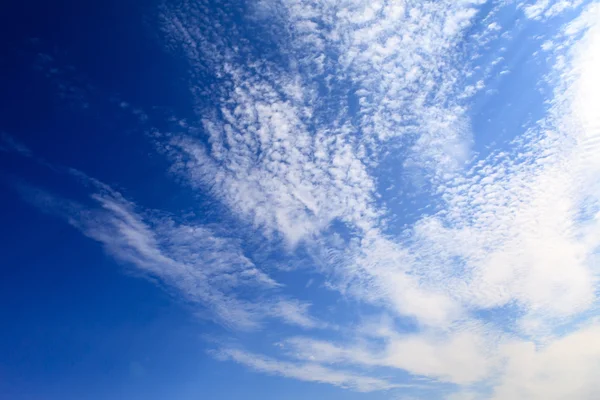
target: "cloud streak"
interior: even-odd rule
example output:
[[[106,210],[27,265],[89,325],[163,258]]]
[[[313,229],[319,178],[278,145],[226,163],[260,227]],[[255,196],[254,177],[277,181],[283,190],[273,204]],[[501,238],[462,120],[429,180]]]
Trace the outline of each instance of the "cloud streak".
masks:
[[[137,271],[149,277],[157,279],[186,301],[206,307],[210,312],[208,316],[227,326],[244,330],[258,329],[263,319],[277,318],[287,323],[304,328],[314,328],[322,325],[308,314],[309,304],[282,297],[275,292],[270,297],[262,295],[260,291],[273,290],[281,286],[244,255],[238,239],[220,235],[209,226],[198,224],[178,223],[171,216],[147,210],[140,212],[138,207],[104,184],[85,178],[99,190],[91,196],[92,204],[88,205],[58,197],[42,190],[22,185],[20,191],[27,200],[44,211],[61,217],[88,237],[102,244],[106,252],[119,261],[135,267]],[[234,292],[242,288],[253,289],[259,293],[243,298]]]
[[[269,374],[311,382],[325,383],[362,392],[368,392],[376,390],[386,390],[401,387],[405,387],[410,385],[398,385],[382,379],[373,378],[346,371],[334,370],[315,363],[298,363],[286,362],[232,348],[227,349],[222,349],[217,355],[220,359],[227,360],[232,360],[236,362],[247,366],[257,371]]]

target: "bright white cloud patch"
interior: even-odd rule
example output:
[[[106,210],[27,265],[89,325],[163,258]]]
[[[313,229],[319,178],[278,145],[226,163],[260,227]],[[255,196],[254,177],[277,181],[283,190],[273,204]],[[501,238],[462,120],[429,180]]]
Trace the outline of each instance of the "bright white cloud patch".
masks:
[[[446,382],[465,384],[476,382],[484,378],[489,374],[491,367],[489,350],[480,336],[473,332],[466,331],[457,333],[447,338],[441,338],[434,335],[404,335],[394,334],[384,337],[385,345],[380,350],[375,346],[368,347],[364,344],[360,344],[343,347],[327,342],[298,337],[289,339],[284,342],[284,348],[289,348],[289,352],[296,358],[340,365],[346,364],[375,367],[376,366],[401,369],[416,375],[420,375]],[[462,368],[455,368],[458,364]]]
[[[597,379],[600,369],[600,329],[597,324],[589,327],[584,327],[570,334],[556,340],[542,348],[536,349],[534,344],[529,342],[511,343],[502,349],[507,358],[506,372],[501,382],[494,390],[493,399],[501,400],[515,398],[525,398],[557,400],[567,398],[593,399],[600,389],[600,384]]]

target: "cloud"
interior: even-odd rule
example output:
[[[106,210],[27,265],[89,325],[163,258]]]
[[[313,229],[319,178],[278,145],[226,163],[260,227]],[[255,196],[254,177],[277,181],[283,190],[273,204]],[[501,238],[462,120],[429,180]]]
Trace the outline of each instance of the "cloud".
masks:
[[[571,51],[556,56],[564,61],[551,75],[555,89],[555,97],[550,107],[548,118],[540,123],[538,128],[526,134],[517,145],[518,152],[511,155],[495,154],[472,169],[466,177],[461,177],[450,187],[445,187],[443,195],[449,205],[442,218],[428,229],[426,236],[434,252],[449,253],[438,245],[452,237],[459,238],[460,245],[455,245],[452,252],[466,261],[472,272],[461,279],[472,282],[469,299],[478,307],[498,306],[517,300],[527,312],[540,318],[566,317],[585,310],[595,301],[596,273],[589,262],[600,244],[589,235],[597,225],[597,218],[592,210],[597,209],[600,192],[598,186],[598,162],[590,155],[595,149],[598,133],[598,119],[587,106],[597,97],[598,81],[593,71],[598,63],[597,56],[592,50],[598,39],[597,26],[593,26]],[[588,21],[590,13],[597,15],[597,8],[590,8],[581,18]]]
[[[539,20],[545,20],[557,16],[566,11],[580,7],[585,2],[581,0],[570,1],[566,0],[554,1],[546,0],[539,0],[527,5],[522,5],[525,16],[530,19]]]
[[[0,132],[0,151],[9,152],[15,152],[24,156],[29,157],[32,155],[31,151],[28,147],[16,140],[11,136],[4,132]]]
[[[422,255],[412,252],[410,248],[374,229],[359,240],[353,240],[349,245],[343,244],[339,247],[326,246],[323,257],[319,253],[314,257],[323,270],[328,271],[332,278],[330,282],[331,287],[358,300],[387,308],[398,316],[414,318],[421,326],[441,328],[448,327],[463,315],[465,310],[461,306],[449,293],[445,292],[446,288],[429,284],[418,274],[428,272],[420,269],[422,263],[418,258]]]
[[[326,362],[386,366],[463,384],[493,378],[490,371],[497,371],[498,361],[508,359],[506,369],[498,375],[502,381],[496,389],[497,398],[564,398],[569,393],[580,393],[579,398],[591,398],[597,389],[588,372],[596,361],[592,350],[588,359],[582,359],[585,371],[577,369],[572,387],[568,379],[557,381],[557,392],[553,393],[552,378],[563,372],[563,365],[553,355],[556,347],[578,359],[582,353],[575,344],[578,337],[583,342],[596,340],[594,329],[585,329],[556,337],[554,328],[570,326],[567,322],[596,307],[599,199],[597,150],[600,124],[592,108],[600,91],[597,78],[598,54],[594,50],[600,37],[597,24],[598,7],[589,7],[582,16],[565,27],[564,33],[572,37],[583,34],[569,51],[556,55],[561,62],[549,78],[555,87],[555,97],[549,108],[548,117],[516,141],[514,154],[495,153],[474,165],[471,169],[440,187],[446,206],[440,213],[420,219],[413,227],[408,246],[386,246],[364,258],[370,263],[361,276],[380,275],[395,289],[389,293],[406,293],[407,289],[397,283],[399,265],[405,265],[411,276],[422,275],[421,284],[440,289],[454,303],[466,310],[488,310],[516,305],[520,311],[503,322],[502,329],[518,332],[513,345],[502,347],[507,336],[494,334],[496,328],[487,327],[485,335],[475,334],[461,318],[454,319],[448,335],[432,336],[429,328],[415,336],[398,337],[376,351],[368,346],[344,345],[301,338],[290,339],[287,343],[298,357]],[[368,281],[360,284],[367,294],[380,293],[381,287]],[[515,354],[527,354],[541,364],[527,364]],[[414,295],[406,304],[422,305]],[[396,305],[401,315],[411,315],[410,311]],[[390,262],[380,267],[382,257]],[[548,349],[535,350],[536,343]],[[534,342],[517,339],[529,336]],[[361,249],[377,247],[363,245]]]
[[[497,400],[505,400],[519,398],[556,400],[568,398],[587,399],[595,399],[600,389],[600,384],[597,377],[600,372],[600,328],[597,324],[582,328],[553,342],[547,346],[537,349],[535,344],[530,342],[514,343],[506,346],[503,351],[508,358],[506,373],[502,378],[502,382],[494,388],[494,392],[490,399]]]
[[[342,347],[328,342],[299,337],[289,339],[282,343],[293,356],[303,360],[328,364],[345,365],[349,364],[367,367],[384,367],[403,370],[412,374],[426,377],[444,382],[454,383],[459,385],[473,383],[488,377],[493,367],[493,363],[491,351],[485,347],[486,341],[474,332],[465,331],[456,333],[446,338],[434,337],[421,334],[405,335],[396,334],[385,338],[384,346],[372,344],[361,344]]]
[[[196,97],[203,130],[208,136],[208,144],[190,137],[173,139],[175,169],[188,178],[193,186],[209,189],[238,215],[264,230],[266,235],[280,234],[292,248],[322,232],[334,221],[341,220],[353,229],[368,230],[377,225],[380,212],[374,205],[376,182],[368,170],[377,165],[384,143],[394,140],[412,148],[405,164],[425,167],[436,175],[455,167],[467,160],[470,140],[464,105],[451,100],[462,92],[458,71],[466,66],[459,62],[472,56],[453,50],[463,31],[470,26],[477,11],[477,2],[438,2],[434,5],[380,4],[359,1],[342,3],[301,1],[284,2],[262,1],[251,7],[259,23],[271,18],[278,22],[286,42],[279,42],[279,56],[284,57],[289,69],[257,57],[234,21],[233,12],[221,10],[219,25],[206,17],[206,4],[201,1],[186,4],[183,9],[164,10],[162,18],[169,48],[183,48],[190,65],[190,90]],[[204,85],[206,75],[216,84]]]
[[[340,253],[341,265],[325,265],[339,280],[331,285],[369,302],[388,305],[427,324],[446,325],[461,314],[461,307],[447,295],[411,276],[414,255],[381,231],[386,209],[378,205],[377,181],[370,172],[377,166],[387,141],[406,142],[407,154],[405,166],[418,165],[435,179],[453,170],[466,160],[470,141],[464,106],[453,100],[462,92],[459,72],[471,55],[454,49],[464,30],[473,25],[478,2],[438,2],[435,6],[349,2],[339,5],[328,2],[265,2],[255,5],[253,18],[274,18],[290,40],[279,44],[291,68],[256,58],[229,11],[223,10],[218,25],[204,15],[205,2],[186,3],[184,9],[163,10],[162,17],[169,47],[183,49],[190,64],[190,91],[197,96],[197,108],[207,143],[192,134],[171,137],[167,145],[175,171],[197,189],[209,191],[239,217],[263,232],[269,240],[282,238],[290,250],[302,244],[322,246],[324,233],[338,221],[356,237],[354,251]],[[219,83],[206,88],[198,77],[208,75]],[[495,35],[486,23],[478,40]],[[350,111],[352,96],[357,104],[356,111]]]
[[[287,301],[279,300],[271,306],[267,313],[270,315],[279,318],[290,325],[294,325],[306,328],[326,327],[329,325],[319,321],[318,321],[311,317],[309,311],[310,304],[297,301]]]
[[[598,340],[597,327],[568,327],[570,321],[596,309],[599,200],[597,152],[600,122],[592,108],[600,91],[597,78],[598,54],[594,51],[600,38],[597,25],[598,7],[587,8],[581,17],[566,26],[563,32],[570,37],[582,35],[570,50],[556,56],[561,62],[549,78],[555,86],[555,97],[549,108],[549,116],[516,142],[514,154],[494,154],[474,165],[466,174],[449,181],[441,190],[446,206],[440,213],[420,219],[413,227],[410,245],[398,250],[387,246],[380,252],[394,265],[409,265],[410,271],[421,276],[467,310],[485,310],[516,305],[521,311],[513,316],[516,326],[506,319],[501,327],[507,333],[497,334],[495,328],[485,327],[482,334],[458,318],[448,334],[430,336],[433,330],[425,330],[414,336],[385,333],[385,346],[373,348],[374,342],[348,345],[296,337],[285,342],[297,357],[329,363],[343,363],[398,368],[417,374],[461,384],[487,380],[494,395],[468,390],[457,395],[475,398],[592,398],[598,390],[595,378],[598,359],[592,344]],[[370,272],[377,274],[379,258],[369,254]],[[506,345],[512,327],[518,334]],[[557,326],[570,332],[556,335]],[[394,275],[385,275],[388,282],[394,282]],[[403,315],[411,314],[400,308]]]
[[[342,264],[340,286],[361,299],[380,300],[402,315],[411,315],[427,326],[449,326],[465,317],[469,310],[485,310],[516,305],[524,315],[518,321],[522,333],[542,328],[544,319],[551,325],[558,319],[570,318],[587,309],[595,302],[596,272],[591,268],[599,244],[593,235],[597,232],[598,188],[598,164],[593,154],[597,146],[598,125],[597,116],[589,107],[596,102],[598,82],[594,71],[597,56],[593,50],[597,27],[588,31],[572,50],[557,56],[563,65],[551,74],[556,95],[549,110],[548,118],[516,140],[512,151],[494,153],[439,184],[437,190],[445,204],[437,213],[422,217],[403,233],[406,239],[398,240],[376,233],[364,236],[354,249],[343,249],[330,258],[331,262]],[[571,37],[575,26],[585,33],[583,21],[592,21],[597,8],[592,8],[564,29]]]
[[[259,3],[270,18],[283,8],[286,18],[282,23],[292,41],[281,46],[291,47],[298,60],[315,74],[311,79],[322,79],[329,83],[327,97],[335,96],[335,84],[353,94],[358,104],[352,127],[361,133],[363,145],[371,151],[380,151],[379,147],[390,140],[400,140],[413,148],[407,162],[429,167],[436,174],[447,168],[455,168],[467,158],[470,140],[464,105],[454,101],[462,91],[463,80],[459,72],[469,72],[470,51],[458,50],[458,45],[467,29],[479,29],[475,20],[479,4],[475,1],[422,3],[418,2],[318,1],[300,1],[291,2],[263,1]],[[483,42],[492,32],[487,30],[478,40]],[[315,25],[315,30],[304,29],[310,21]],[[343,104],[346,98],[335,99]]]
[[[260,293],[252,298],[242,298],[234,292],[243,287],[263,291],[275,289],[281,286],[244,255],[238,239],[221,235],[207,225],[178,222],[171,216],[150,210],[143,210],[102,183],[78,174],[94,187],[98,192],[91,194],[92,204],[86,205],[59,197],[33,187],[21,186],[20,190],[25,199],[44,211],[63,218],[88,237],[102,244],[106,252],[117,260],[136,267],[136,271],[157,279],[186,301],[206,307],[211,318],[222,324],[244,330],[258,328],[264,318],[276,318],[290,324],[305,328],[314,328],[322,325],[309,315],[309,304],[282,297],[273,292],[271,296]]]
[[[397,385],[385,380],[361,375],[342,370],[336,370],[324,367],[318,364],[310,363],[295,363],[282,361],[232,348],[225,348],[220,350],[217,356],[224,360],[231,360],[249,367],[260,372],[311,382],[327,383],[332,385],[355,390],[361,392],[368,392],[376,390],[385,390],[400,387],[403,385]]]

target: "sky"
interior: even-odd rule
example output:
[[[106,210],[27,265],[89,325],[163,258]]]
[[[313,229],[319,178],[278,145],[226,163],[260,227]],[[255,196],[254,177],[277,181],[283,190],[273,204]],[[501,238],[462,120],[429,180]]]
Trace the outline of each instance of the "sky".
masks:
[[[594,1],[540,0],[171,0],[80,2],[8,1],[1,17],[0,110],[0,398],[15,400],[124,399],[505,400],[594,400],[600,392],[600,130],[600,3]]]

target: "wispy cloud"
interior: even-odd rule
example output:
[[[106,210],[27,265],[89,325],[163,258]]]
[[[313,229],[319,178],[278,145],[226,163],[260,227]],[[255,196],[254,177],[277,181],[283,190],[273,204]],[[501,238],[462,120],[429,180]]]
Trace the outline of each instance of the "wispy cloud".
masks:
[[[440,2],[435,5],[373,4],[366,2],[264,2],[253,6],[257,18],[278,19],[288,41],[280,44],[280,55],[291,68],[257,58],[237,28],[230,13],[223,11],[219,25],[203,16],[204,2],[187,3],[183,9],[166,11],[163,15],[165,30],[171,43],[179,43],[188,56],[191,68],[191,92],[197,94],[203,129],[209,136],[207,145],[191,138],[175,140],[174,147],[185,155],[176,166],[194,183],[210,189],[243,218],[248,218],[268,235],[279,233],[293,246],[320,233],[334,220],[341,220],[352,228],[366,231],[377,226],[380,212],[374,205],[376,181],[367,170],[377,165],[385,143],[395,139],[395,146],[407,146],[412,149],[406,163],[432,167],[428,171],[437,174],[456,167],[467,159],[470,136],[462,105],[449,99],[458,98],[462,90],[458,72],[472,54],[452,50],[477,12],[476,4],[469,2]],[[217,83],[208,87],[194,80],[207,75]]]
[[[267,297],[262,291],[276,288],[281,286],[244,255],[238,239],[222,236],[206,225],[177,222],[169,215],[143,210],[100,182],[86,178],[98,191],[91,195],[92,204],[85,204],[65,199],[36,188],[21,186],[20,191],[26,199],[44,211],[62,217],[85,235],[102,244],[107,253],[122,262],[135,267],[137,271],[160,281],[176,295],[190,302],[206,307],[209,311],[208,316],[225,325],[242,329],[256,329],[264,318],[277,318],[287,323],[306,328],[316,327],[321,325],[307,313],[310,305],[282,297],[275,293]],[[242,298],[234,292],[241,287],[261,289],[258,293]]]
[[[413,148],[406,162],[431,167],[434,174],[446,168],[453,168],[467,158],[470,136],[464,113],[464,105],[457,101],[465,85],[464,75],[469,69],[469,51],[458,50],[457,44],[462,41],[467,28],[478,28],[473,25],[479,2],[466,1],[452,2],[432,2],[300,1],[291,2],[263,1],[259,3],[268,18],[283,14],[285,18],[282,22],[292,42],[282,46],[291,46],[298,61],[306,65],[313,74],[327,83],[326,99],[333,104],[357,103],[352,128],[355,133],[360,132],[362,145],[369,151],[380,151],[380,145],[394,139]],[[341,96],[335,95],[338,90],[342,92]]]
[[[481,335],[468,331],[464,331],[445,338],[432,335],[416,334],[403,335],[394,333],[389,336],[383,337],[385,345],[364,342],[348,346],[341,346],[324,341],[300,337],[290,338],[283,342],[283,346],[295,357],[304,360],[328,364],[345,365],[356,365],[366,367],[384,367],[404,370],[413,374],[423,376],[445,382],[460,384],[467,384],[479,381],[489,376],[494,367],[493,355]],[[455,368],[458,364],[462,368]]]
[[[210,190],[241,218],[249,221],[269,238],[280,237],[292,248],[301,243],[323,245],[322,233],[335,221],[341,221],[356,237],[352,252],[343,251],[337,257],[343,264],[323,267],[337,271],[340,281],[334,285],[370,302],[389,304],[401,314],[407,314],[426,324],[445,325],[461,314],[460,307],[438,289],[424,287],[419,279],[409,274],[414,256],[398,243],[382,233],[383,216],[387,210],[378,205],[377,181],[368,171],[377,166],[385,142],[392,140],[406,141],[410,149],[406,163],[419,165],[435,176],[456,168],[467,156],[468,140],[463,107],[447,100],[458,96],[462,81],[458,80],[458,60],[468,59],[468,54],[454,51],[453,47],[477,12],[476,3],[443,2],[433,6],[398,4],[372,5],[360,2],[337,5],[329,2],[262,2],[256,6],[256,15],[266,19],[283,15],[281,23],[294,40],[281,44],[292,66],[288,69],[254,57],[251,50],[232,23],[233,17],[223,10],[222,24],[217,25],[201,16],[202,1],[186,9],[164,12],[165,29],[170,40],[181,45],[190,59],[192,93],[204,93],[194,78],[210,73],[219,83],[208,105],[199,97],[203,131],[208,135],[208,144],[189,136],[173,138],[169,143],[175,171],[185,176],[194,187]],[[229,30],[226,43],[218,39],[226,24]],[[486,23],[484,31],[493,34]],[[359,17],[364,14],[370,17],[363,21]],[[353,101],[357,108],[350,112]]]
[[[7,152],[15,152],[24,156],[29,157],[32,155],[31,150],[26,146],[20,142],[15,139],[11,136],[4,132],[0,132],[0,151]]]
[[[411,385],[400,385],[392,383],[383,379],[374,378],[342,370],[331,369],[315,363],[300,363],[286,362],[232,348],[224,348],[216,356],[225,360],[229,359],[264,373],[302,380],[303,381],[325,383],[362,392],[367,392],[377,390],[383,390],[401,387],[406,387]]]
[[[556,1],[546,0],[538,0],[530,4],[521,4],[526,17],[535,20],[543,20],[555,17],[566,11],[580,7],[586,1],[582,0],[569,1],[565,0]]]

